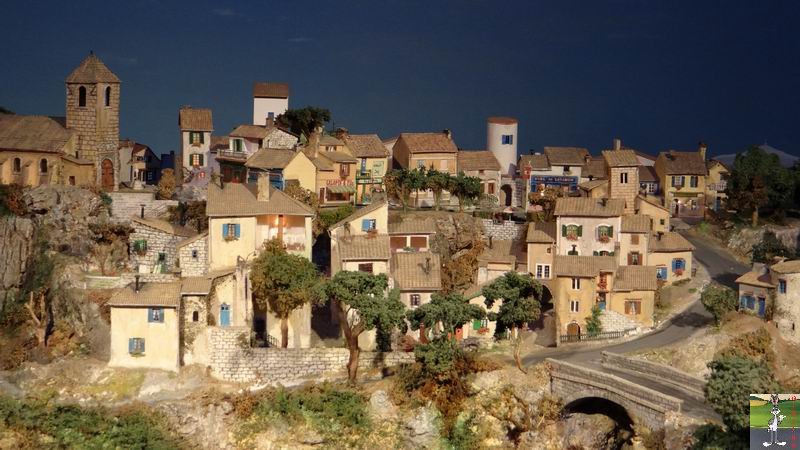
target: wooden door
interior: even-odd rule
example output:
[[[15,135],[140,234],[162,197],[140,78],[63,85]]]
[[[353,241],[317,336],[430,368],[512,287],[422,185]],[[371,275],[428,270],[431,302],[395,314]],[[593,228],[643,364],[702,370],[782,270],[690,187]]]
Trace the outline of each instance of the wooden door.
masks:
[[[580,336],[580,326],[576,323],[572,323],[568,324],[567,329],[567,334],[570,336],[576,336],[574,337]]]
[[[101,166],[101,174],[102,172],[101,181],[102,187],[106,190],[113,190],[114,184],[114,170],[112,161],[108,159],[103,159]]]

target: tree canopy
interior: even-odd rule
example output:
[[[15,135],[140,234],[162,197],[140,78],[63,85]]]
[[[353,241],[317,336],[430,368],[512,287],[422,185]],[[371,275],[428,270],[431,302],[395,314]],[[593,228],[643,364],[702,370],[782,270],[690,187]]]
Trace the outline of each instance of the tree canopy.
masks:
[[[459,211],[463,211],[465,202],[469,202],[477,200],[480,196],[482,192],[481,184],[479,178],[465,175],[463,171],[460,171],[456,177],[450,177],[450,181],[448,189],[450,193],[458,198],[459,204]]]
[[[443,191],[447,189],[450,183],[450,175],[445,172],[440,172],[434,169],[432,169],[427,172],[425,182],[425,188],[430,190],[433,192],[435,203],[435,208],[438,212],[440,208]]]
[[[276,122],[280,125],[287,128],[293,133],[300,135],[310,136],[316,129],[323,127],[331,120],[331,114],[328,109],[311,106],[307,106],[299,109],[289,109],[284,113],[277,117]]]
[[[737,303],[737,294],[731,289],[725,286],[716,284],[708,284],[701,294],[701,302],[704,306],[714,317],[716,324],[719,325],[724,317],[728,312],[735,311]]]
[[[755,145],[745,152],[737,154],[730,172],[726,189],[729,204],[741,210],[750,210],[752,226],[758,226],[759,211],[761,208],[768,207],[774,210],[787,205],[792,199],[792,195],[795,189],[795,180],[791,173],[781,165],[778,155],[766,152]]]
[[[783,243],[772,230],[765,230],[762,236],[762,240],[753,246],[752,249],[751,258],[752,262],[768,263],[772,263],[775,257],[785,257],[790,258],[794,256],[794,252],[786,246]]]

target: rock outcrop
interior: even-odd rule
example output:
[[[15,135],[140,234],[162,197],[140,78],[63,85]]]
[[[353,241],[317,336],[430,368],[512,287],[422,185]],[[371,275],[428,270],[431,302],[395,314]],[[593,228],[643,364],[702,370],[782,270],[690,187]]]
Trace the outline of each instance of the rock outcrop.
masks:
[[[6,302],[16,295],[16,290],[21,286],[32,250],[34,227],[33,223],[29,218],[13,217],[0,218],[0,311],[4,308]]]

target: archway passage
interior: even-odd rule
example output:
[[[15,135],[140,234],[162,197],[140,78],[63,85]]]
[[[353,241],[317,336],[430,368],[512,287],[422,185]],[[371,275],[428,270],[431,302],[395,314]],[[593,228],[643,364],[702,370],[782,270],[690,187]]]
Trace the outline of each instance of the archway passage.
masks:
[[[513,195],[513,191],[511,186],[506,184],[501,187],[500,201],[503,206],[508,207],[512,206]]]
[[[114,184],[114,170],[112,161],[108,159],[104,159],[101,164],[101,183],[102,187],[106,190],[113,190]]]
[[[567,418],[575,414],[594,415],[602,415],[607,417],[614,421],[615,425],[610,435],[615,437],[607,441],[607,449],[614,449],[625,448],[624,444],[630,444],[634,433],[633,425],[634,421],[628,412],[624,407],[617,403],[601,397],[583,397],[575,400],[565,405],[562,410],[562,417]]]

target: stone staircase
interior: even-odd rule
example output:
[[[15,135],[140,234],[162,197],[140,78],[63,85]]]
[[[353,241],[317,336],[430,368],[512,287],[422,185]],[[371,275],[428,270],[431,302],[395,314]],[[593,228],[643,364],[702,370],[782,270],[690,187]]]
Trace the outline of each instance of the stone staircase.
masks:
[[[640,328],[640,324],[622,314],[605,309],[600,316],[600,320],[602,324],[602,331],[604,332],[623,331]]]

